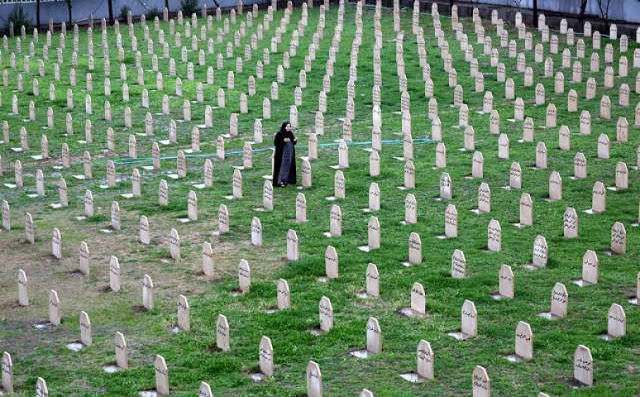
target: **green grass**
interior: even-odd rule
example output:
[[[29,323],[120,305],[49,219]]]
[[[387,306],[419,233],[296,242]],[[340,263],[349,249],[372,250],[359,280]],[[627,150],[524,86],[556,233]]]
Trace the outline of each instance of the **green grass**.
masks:
[[[235,70],[235,58],[225,60],[224,70],[215,70],[215,85],[205,87],[205,103],[192,103],[192,122],[178,123],[178,145],[161,146],[161,157],[189,147],[191,126],[203,123],[205,104],[216,104],[216,91],[221,85],[226,93],[226,108],[214,110],[214,128],[201,130],[202,154],[189,157],[187,179],[171,180],[165,174],[175,171],[175,157],[162,160],[161,171],[142,171],[142,198],[125,200],[118,195],[130,191],[130,180],[103,191],[98,185],[104,182],[106,158],[115,160],[117,172],[129,179],[133,167],[151,164],[151,142],[167,138],[170,118],[182,119],[182,99],[194,97],[197,81],[206,81],[206,67],[195,67],[196,81],[188,81],[179,49],[172,48],[185,98],[175,97],[175,78],[171,78],[151,21],[148,26],[164,77],[165,92],[157,92],[141,25],[135,26],[153,113],[155,137],[137,137],[139,162],[126,157],[129,134],[143,131],[146,110],[139,107],[142,88],[136,82],[136,68],[127,69],[131,101],[123,103],[116,49],[110,48],[112,97],[104,98],[99,26],[93,33],[96,67],[93,73],[93,144],[78,144],[84,138],[84,73],[87,71],[87,31],[81,30],[73,115],[76,136],[64,137],[72,31],[68,35],[56,102],[47,100],[59,35],[54,33],[39,98],[29,94],[46,37],[41,34],[20,101],[21,117],[8,115],[17,80],[2,88],[2,117],[10,123],[11,143],[0,148],[5,167],[4,183],[13,181],[11,161],[22,159],[26,176],[43,167],[47,184],[47,197],[31,199],[25,193],[35,190],[33,176],[25,178],[25,190],[2,189],[1,197],[11,203],[13,231],[2,232],[0,348],[12,353],[17,395],[32,395],[38,375],[46,379],[51,395],[133,395],[154,387],[153,356],[163,355],[168,363],[172,396],[195,396],[201,380],[210,383],[215,395],[297,396],[305,393],[305,368],[310,359],[322,368],[325,395],[356,395],[363,387],[372,390],[376,396],[470,395],[471,373],[477,364],[488,369],[494,396],[544,392],[551,395],[632,396],[639,393],[639,310],[626,301],[634,292],[638,266],[638,230],[630,225],[638,220],[638,190],[640,186],[637,170],[630,170],[630,190],[607,193],[607,212],[592,216],[581,211],[590,207],[593,182],[613,186],[616,161],[634,165],[639,143],[632,110],[639,95],[633,92],[636,69],[630,68],[629,78],[616,78],[632,87],[629,108],[619,107],[617,89],[604,89],[604,38],[601,52],[601,73],[588,72],[592,40],[586,38],[587,57],[583,60],[583,84],[570,84],[570,70],[565,70],[565,94],[553,94],[553,78],[543,78],[544,63],[533,64],[533,52],[526,52],[527,62],[546,89],[547,102],[558,106],[558,128],[543,129],[546,106],[534,106],[534,87],[523,87],[523,77],[501,48],[508,76],[516,80],[516,96],[525,99],[525,115],[535,120],[535,142],[521,144],[522,122],[511,123],[513,101],[504,100],[504,85],[495,81],[495,72],[480,45],[474,44],[486,89],[494,92],[494,107],[501,115],[501,132],[509,134],[510,160],[498,160],[497,135],[489,135],[489,115],[481,114],[483,93],[473,93],[474,80],[451,31],[449,18],[441,17],[476,137],[476,150],[483,151],[485,180],[492,189],[492,213],[474,215],[480,180],[463,178],[471,173],[472,153],[462,152],[463,131],[458,125],[458,108],[451,108],[453,91],[443,70],[430,16],[420,15],[447,150],[447,169],[433,170],[436,145],[415,144],[419,224],[402,227],[405,193],[395,188],[403,183],[403,163],[391,158],[402,155],[402,145],[384,145],[381,157],[382,175],[368,177],[368,154],[362,146],[350,146],[350,168],[345,170],[347,198],[338,202],[343,212],[343,236],[327,239],[334,172],[329,166],[337,163],[337,146],[323,146],[313,164],[313,188],[305,189],[309,221],[303,225],[289,221],[296,217],[294,188],[275,190],[273,212],[253,212],[262,202],[263,175],[270,174],[270,151],[256,151],[253,169],[243,171],[245,199],[229,202],[222,197],[231,194],[232,166],[243,164],[241,155],[229,155],[224,163],[214,160],[214,188],[198,190],[199,222],[181,225],[175,219],[186,214],[186,198],[194,183],[201,183],[205,157],[215,158],[215,137],[228,131],[230,112],[239,112],[239,96],[284,14],[279,10],[242,74],[236,74],[236,89],[226,90],[226,70]],[[355,8],[348,4],[325,116],[325,135],[318,141],[328,144],[342,135]],[[358,58],[354,142],[370,141],[373,85],[373,8],[364,7],[364,34]],[[391,10],[383,10],[383,139],[399,139],[392,133],[402,131]],[[306,154],[304,132],[312,132],[322,78],[337,20],[337,5],[326,13],[326,28],[299,108],[298,156]],[[253,149],[270,148],[271,134],[287,119],[303,61],[318,22],[318,8],[309,9],[309,23],[275,101],[272,101],[272,120],[263,120],[264,142]],[[412,138],[428,138],[430,129],[410,11],[403,11],[404,56],[412,109]],[[240,150],[253,137],[253,121],[262,116],[262,98],[270,96],[270,87],[302,10],[296,9],[277,52],[257,82],[257,96],[249,97],[249,113],[239,115],[239,138],[226,142],[226,150]],[[355,248],[366,243],[368,188],[375,180],[381,188],[382,248],[366,254]],[[406,382],[397,375],[415,370],[415,347],[422,338],[430,342],[435,354],[436,380],[418,386]],[[579,114],[566,112],[567,92],[574,87],[579,95],[579,108],[592,112],[592,135],[571,135],[571,151],[559,151],[558,130],[565,123],[572,132],[579,131]],[[593,388],[572,389],[572,354],[579,343],[591,348],[595,369]],[[533,361],[509,364],[502,356],[514,352],[514,334],[518,320],[531,323],[535,344]],[[367,318],[380,319],[384,352],[364,361],[349,357],[348,350],[364,347]],[[466,298],[475,302],[478,311],[478,337],[466,342],[455,342],[447,333],[460,327],[460,307]],[[273,378],[256,385],[247,375],[258,370],[258,344],[264,334],[273,341],[276,370]],[[613,302],[626,308],[628,335],[610,343],[597,337],[606,331],[606,313]],[[42,133],[48,134],[50,153],[55,159],[67,142],[75,159],[70,170],[52,170],[53,162],[33,162]],[[562,281],[570,291],[568,317],[550,322],[536,315],[549,309],[551,288]],[[46,290],[54,288],[61,294],[63,325],[44,332],[30,326],[46,318]],[[413,282],[420,281],[426,289],[428,318],[407,320],[396,311],[407,306]],[[130,350],[130,370],[106,375],[100,366],[114,361],[113,336],[117,330],[125,334]],[[600,259],[600,284],[582,289],[570,282],[580,278],[582,255],[590,248]],[[79,338],[78,311],[86,310],[92,318],[94,345],[75,354],[63,345]],[[516,298],[495,302],[489,295],[497,289],[500,264],[511,264],[516,280]],[[322,295],[331,298],[336,322],[329,334],[313,337],[308,330],[318,326],[318,303]],[[628,253],[612,257],[605,255],[614,221],[624,222],[628,234]],[[538,234],[546,236],[550,255],[548,267],[531,273],[523,267],[532,260],[533,241]],[[381,299],[356,298],[356,292],[363,290],[367,263],[376,263],[380,272]],[[231,328],[231,353],[213,352],[217,314],[227,315]],[[14,274],[24,267],[31,280],[32,307],[17,309]],[[173,335],[168,330],[177,321],[176,302],[180,293],[190,298],[191,331]],[[326,245],[334,245],[340,257],[340,277],[325,284],[315,281],[323,275]],[[420,233],[423,245],[423,264],[408,268],[399,265],[407,256],[407,241],[411,232]],[[534,225],[520,230],[510,225],[518,220],[518,201],[526,191],[534,200]],[[77,267],[77,246],[86,239],[92,254],[92,275],[83,279],[68,274]],[[210,281],[197,274],[201,270],[201,242],[211,241],[214,247],[217,278]],[[253,268],[250,294],[234,297],[230,292],[237,288],[237,265],[245,257]],[[454,202],[459,214],[459,238],[442,241],[445,206]],[[288,280],[292,309],[267,315],[266,310],[276,304],[276,279]],[[123,291],[107,293],[109,255],[116,254],[122,267]],[[156,309],[140,313],[141,281],[145,273],[154,279]],[[563,239],[563,213],[568,206],[576,208],[579,216],[580,238]],[[502,223],[502,252],[487,253],[487,226],[491,218]],[[464,250],[469,277],[460,281],[450,278],[451,255],[455,249]],[[565,197],[560,202],[546,203],[550,171],[560,171]],[[98,232],[108,225],[111,200],[119,200],[123,230],[108,235]],[[300,239],[301,260],[286,263],[286,230],[295,229]],[[57,201],[57,181],[62,174],[68,183],[70,207],[52,211],[47,204]],[[35,215],[36,247],[19,243],[24,237],[22,215],[26,210]],[[214,238],[219,204],[226,204],[231,214],[231,232]],[[168,238],[171,227],[178,230],[182,239],[182,261],[169,262]],[[453,177],[454,200],[437,202],[441,170]],[[523,166],[523,190],[506,192],[512,160]],[[583,152],[588,160],[588,179],[571,180],[575,152]],[[53,226],[63,233],[63,261],[51,261],[50,237]],[[137,243],[139,215],[149,216],[153,241],[149,247]],[[96,215],[82,223],[74,218],[84,213],[82,199],[85,189],[93,190]],[[548,148],[549,169],[533,170],[536,142],[544,141]],[[93,155],[93,180],[81,181],[70,176],[82,173],[81,156],[85,149]],[[261,217],[264,247],[252,247],[249,243],[251,217]],[[596,160],[597,136],[605,132],[612,140],[610,160]],[[629,143],[614,143],[617,117],[626,116],[630,124]],[[16,154],[7,148],[18,146],[20,125],[28,129],[32,150]],[[603,93],[612,98],[612,120],[599,120],[599,101]],[[170,205],[161,207],[156,204],[160,179],[168,179]],[[117,153],[104,156],[107,127],[115,128]],[[586,81],[591,75],[599,81],[598,94],[593,100],[584,99]],[[234,55],[241,55],[263,14],[248,29]],[[120,26],[129,66],[133,65],[127,26]],[[163,93],[171,97],[171,117],[159,116]],[[102,103],[108,99],[112,106],[113,122],[102,121]],[[31,99],[37,107],[37,122],[23,122]],[[126,130],[123,122],[124,106],[131,106],[134,128]],[[55,109],[55,129],[45,130],[47,106]],[[471,20],[462,20],[470,42],[475,43]],[[13,39],[0,67],[9,69],[9,53],[16,48]],[[235,25],[214,52],[224,52]],[[485,21],[485,30],[499,47],[494,28]],[[562,38],[554,69],[561,70]],[[207,55],[207,64],[215,67],[215,55]],[[633,42],[626,55],[632,66]],[[189,52],[190,61],[197,63],[197,52]],[[173,45],[165,23],[165,38]],[[190,48],[190,41],[183,36],[182,43]]]

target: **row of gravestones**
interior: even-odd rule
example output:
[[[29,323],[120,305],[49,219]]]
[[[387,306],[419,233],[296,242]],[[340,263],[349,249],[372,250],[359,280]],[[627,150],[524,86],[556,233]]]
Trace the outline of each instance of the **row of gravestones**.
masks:
[[[113,138],[113,134],[107,134],[108,141],[107,144],[108,149],[112,149],[114,146],[113,139],[109,139],[110,137]],[[237,130],[237,120],[235,124],[233,114],[231,117],[231,132],[233,133],[234,130]],[[22,148],[28,148],[28,144],[25,142],[27,141],[24,133],[21,133]],[[49,150],[44,150],[46,145],[43,144],[43,153],[42,157],[46,158],[48,154],[47,151]],[[261,134],[256,133],[258,139],[256,139],[259,143],[261,140]],[[8,128],[5,128],[5,138],[8,133]],[[134,150],[130,150],[130,154],[131,152],[135,153],[135,148],[132,149]],[[148,127],[149,126],[150,122],[147,122]],[[236,128],[233,128],[234,124],[236,125]],[[88,137],[87,140],[90,141],[90,137]],[[46,139],[43,139],[45,142],[46,144]],[[205,117],[206,122],[207,117]],[[191,146],[197,146],[197,142],[196,145]],[[5,139],[6,141],[9,139]],[[7,127],[9,126],[4,125]],[[258,128],[255,129],[258,130]],[[149,131],[146,132],[149,133]],[[196,134],[196,132],[193,133]],[[198,141],[193,141],[196,142]],[[64,154],[64,149],[63,152]],[[237,115],[236,116],[237,119]]]
[[[417,370],[400,376],[414,383],[435,379],[435,356],[428,341],[421,340],[417,348]],[[513,362],[529,360],[533,358],[534,337],[529,323],[520,321],[515,329],[515,354],[504,357]],[[574,379],[584,385],[591,386],[593,382],[593,362],[590,349],[583,345],[579,345],[575,352],[573,361]],[[360,358],[370,357],[382,351],[382,332],[377,318],[370,317],[366,327],[366,348],[362,350],[352,350],[350,355]],[[263,335],[259,347],[259,363],[260,373],[250,375],[253,379],[258,381],[274,375],[275,371],[273,343],[269,337]],[[466,300],[461,309],[461,330],[449,334],[459,340],[467,340],[477,335],[477,311],[473,302]],[[620,306],[613,304],[609,311],[607,340],[622,336],[626,333],[624,312]],[[157,355],[154,361],[156,392],[160,395],[169,395],[169,372],[164,357]],[[316,336],[330,331],[333,326],[333,309],[328,298],[322,297],[319,306],[320,327],[313,331]],[[319,366],[312,360],[307,368],[307,395],[312,396],[322,396],[322,381]],[[230,352],[229,325],[226,317],[220,313],[216,322],[216,348],[223,352]],[[116,367],[110,371],[129,369],[128,347],[123,334],[117,332],[114,339],[116,358]],[[484,367],[475,366],[472,385],[474,395],[490,395],[490,380]],[[424,316],[425,294],[421,285],[417,283],[412,286],[410,311],[419,316]],[[13,365],[10,354],[5,351],[2,362],[2,385],[5,392],[13,392]],[[566,311],[566,290],[561,284],[554,287],[552,310],[557,312],[561,317]],[[88,347],[92,344],[91,323],[86,312],[80,312],[81,343]],[[185,297],[180,295],[178,306],[178,323],[182,330],[189,331],[189,307]],[[46,396],[48,392],[45,380],[38,378],[36,385],[38,395]],[[209,385],[203,382],[200,388],[200,395],[212,395]],[[279,294],[278,305],[280,306],[280,288],[287,285],[285,281],[280,279],[278,288]],[[57,298],[55,291],[50,291],[51,297]]]

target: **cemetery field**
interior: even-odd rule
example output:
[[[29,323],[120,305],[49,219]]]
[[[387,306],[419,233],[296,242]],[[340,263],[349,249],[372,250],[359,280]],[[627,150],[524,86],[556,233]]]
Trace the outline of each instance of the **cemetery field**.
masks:
[[[4,352],[2,395],[85,396],[136,396],[145,391],[176,396],[438,396],[459,395],[640,396],[639,220],[640,162],[640,47],[637,38],[601,32],[584,36],[560,26],[524,26],[489,15],[456,18],[433,9],[387,9],[372,4],[328,4],[248,11],[159,20],[75,29],[5,38],[0,55],[0,120],[3,132],[0,154],[0,198],[4,205],[0,235],[0,350]],[[271,187],[273,136],[285,119],[295,125],[298,185]]]

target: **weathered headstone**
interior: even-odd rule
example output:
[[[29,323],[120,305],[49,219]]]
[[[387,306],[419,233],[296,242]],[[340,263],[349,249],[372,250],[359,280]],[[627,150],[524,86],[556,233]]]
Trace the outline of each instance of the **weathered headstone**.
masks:
[[[574,353],[573,360],[573,376],[576,381],[586,386],[593,386],[593,361],[590,348],[579,344]]]
[[[270,338],[266,336],[262,336],[259,347],[259,364],[260,370],[263,375],[268,377],[273,376],[274,370],[274,353],[272,344]]]
[[[121,284],[121,270],[118,259],[117,257],[112,255],[109,262],[109,286],[112,291],[116,292],[120,290]]]
[[[225,315],[219,314],[216,321],[216,347],[224,352],[230,351],[230,330],[228,321]]]
[[[2,375],[2,391],[5,393],[14,393],[13,382],[13,365],[11,355],[7,352],[3,352],[2,359],[1,367]]]
[[[577,213],[575,209],[571,207],[567,207],[564,213],[564,238],[577,238],[579,233],[579,222]]]
[[[476,365],[473,371],[472,376],[472,397],[491,397],[491,387],[490,380],[487,373],[486,369],[482,366]]]
[[[170,392],[169,387],[168,368],[165,361],[164,357],[156,354],[154,361],[154,367],[155,379],[156,391],[158,395],[168,395]]]
[[[154,301],[153,290],[154,286],[152,280],[150,276],[145,274],[143,278],[143,307],[147,310],[152,310],[154,307]]]
[[[287,235],[287,259],[290,261],[297,261],[299,258],[299,242],[297,234],[295,230],[289,228]]]
[[[457,249],[452,253],[451,266],[451,278],[467,278],[466,265],[466,259],[463,251]]]
[[[549,177],[549,196],[548,201],[557,201],[562,200],[563,193],[562,184],[562,179],[560,175],[557,171],[553,171]]]
[[[80,340],[83,345],[88,347],[92,344],[92,340],[91,323],[89,316],[85,311],[81,311],[79,316],[80,332]]]
[[[568,300],[568,293],[566,287],[561,283],[556,283],[552,291],[551,298],[551,307],[550,311],[551,317],[559,317],[561,318],[566,317],[567,312]]]
[[[611,238],[610,251],[614,254],[625,254],[627,247],[627,233],[624,224],[620,222],[615,222],[611,229]]]
[[[61,324],[60,302],[58,294],[55,290],[49,290],[48,305],[49,321],[53,326],[57,326]]]
[[[516,328],[515,333],[515,353],[517,357],[524,360],[528,360],[533,358],[533,350],[534,344],[533,333],[529,324],[523,321],[519,321]]]

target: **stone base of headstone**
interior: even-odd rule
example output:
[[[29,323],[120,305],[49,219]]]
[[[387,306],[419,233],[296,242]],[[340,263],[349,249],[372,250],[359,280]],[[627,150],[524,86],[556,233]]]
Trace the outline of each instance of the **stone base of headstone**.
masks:
[[[236,198],[232,195],[226,195],[222,197],[225,199],[228,200],[233,200]]]
[[[365,252],[369,252],[373,250],[373,249],[368,246],[369,245],[364,245],[362,246],[357,246],[358,250]]]
[[[31,156],[32,159],[35,160],[42,160],[42,155],[35,155]]]
[[[510,118],[506,120],[513,123],[515,123],[516,120],[514,118]]]
[[[73,179],[74,178],[78,180],[84,180],[86,179],[85,175],[76,174],[78,175],[73,175]]]
[[[485,211],[483,211],[478,208],[474,208],[469,211],[477,215],[484,214],[488,213]]]
[[[345,167],[341,167],[340,165],[332,165],[328,167],[331,168],[335,170],[345,169]]]
[[[244,295],[244,292],[238,289],[234,289],[236,290],[232,290],[230,294],[235,297],[241,296]]]
[[[442,240],[450,238],[454,238],[453,237],[449,237],[443,234],[444,235],[437,235],[436,238]]]
[[[460,331],[453,331],[455,332],[451,332],[447,333],[447,335],[452,337],[457,340],[461,341],[465,341],[466,340],[471,339],[471,336],[467,334]]]
[[[397,186],[397,189],[402,190],[402,191],[412,189],[412,188],[407,187],[403,185],[401,186]]]
[[[337,200],[337,197],[333,196],[330,196],[325,198],[327,201],[333,201]]]
[[[239,171],[245,170],[245,167],[243,166],[239,166],[235,165],[237,166],[232,166],[233,169],[241,170]]]
[[[608,334],[601,334],[603,335],[599,335],[598,338],[605,341],[612,341],[616,339],[617,338]]]
[[[528,264],[524,265],[525,269],[533,271],[537,270],[542,268],[542,266],[538,266],[533,264],[534,263],[530,263]]]
[[[254,381],[255,383],[259,383],[265,380],[266,378],[266,376],[264,374],[260,373],[251,373],[253,374],[249,374],[250,379]]]
[[[515,190],[514,188],[508,185],[506,186],[502,186],[501,188],[508,191]]]
[[[422,377],[415,373],[406,373],[404,374],[400,374],[400,377],[405,380],[411,383],[421,383],[425,382],[426,379]]]
[[[542,199],[547,202],[557,202],[562,200],[558,200],[552,199],[547,197],[547,198]]]
[[[580,287],[586,287],[595,285],[587,281],[581,279],[579,280],[574,280],[573,283],[574,284]]]
[[[14,189],[16,188],[16,184],[5,183],[4,186],[10,189]]]
[[[144,137],[148,136],[152,136],[155,134],[150,134],[138,132],[139,133],[134,134],[137,136]]]
[[[158,393],[154,390],[150,390],[146,391],[141,391],[138,393],[138,397],[157,397],[158,395]]]
[[[399,309],[397,313],[403,316],[411,318],[422,318],[426,316],[425,314],[419,313],[414,310],[410,307],[407,307]]]
[[[175,180],[179,179],[179,175],[174,173],[170,173],[172,174],[167,174],[167,177],[171,179]]]
[[[370,153],[373,151],[373,148],[364,148],[363,150]]]
[[[112,364],[107,364],[109,365],[104,365],[102,368],[105,373],[114,373],[122,370],[122,368],[121,368],[116,365]]]
[[[640,298],[636,297],[634,298],[632,298],[628,300],[629,303],[633,305],[640,305]]]
[[[604,253],[605,255],[610,256],[614,256],[619,255],[619,254],[612,252],[614,251],[609,250],[605,250]]]
[[[549,312],[542,312],[544,313],[540,313],[536,316],[549,320],[554,320],[560,317],[558,317]]]
[[[326,277],[318,277],[317,279],[316,277],[316,282],[321,283],[326,283],[330,280]]]
[[[22,152],[23,150],[22,148],[18,147],[14,147],[10,149],[14,152]]]
[[[606,188],[608,189],[606,190],[615,191],[622,191],[626,189],[619,189],[615,186],[610,186]]]
[[[181,332],[181,330],[179,326],[175,325],[169,327],[169,332],[173,334],[177,334],[177,333]]]
[[[69,343],[67,343],[66,346],[68,349],[74,352],[77,352],[83,349],[85,346],[81,343],[77,341]]]
[[[100,229],[101,234],[102,233],[109,234],[113,233],[113,229],[109,228],[102,228],[104,229]]]
[[[253,211],[260,212],[264,212],[268,210],[266,208],[262,206],[258,206],[258,207],[253,208]]]
[[[349,352],[349,354],[350,356],[362,359],[365,359],[371,356],[372,354],[368,351],[365,349],[361,349],[363,350],[354,350]]]
[[[32,194],[27,194],[28,199],[29,198],[33,198],[31,199],[39,197],[39,195],[35,193],[30,193]]]
[[[495,300],[500,300],[511,299],[507,297],[502,295],[498,292],[493,292],[492,294],[491,292],[491,297]]]
[[[52,209],[58,209],[63,208],[63,207],[62,203],[51,203],[50,206]]]
[[[83,221],[87,219],[87,217],[85,216],[77,216],[74,218],[78,221]]]
[[[408,160],[401,156],[393,156],[392,158],[398,161],[405,162]]]
[[[135,196],[131,193],[123,193],[125,194],[121,194],[120,196],[126,199],[130,199],[134,197]]]
[[[512,226],[516,227],[520,229],[530,226],[528,225],[524,225],[518,222],[516,223],[512,223]]]
[[[370,298],[370,295],[366,293],[367,292],[363,290],[356,293],[356,297],[360,298],[361,299],[366,299]]]
[[[404,261],[400,263],[402,264],[401,265],[405,267],[410,267],[415,266],[418,264],[413,264],[408,261]]]
[[[52,169],[57,170],[61,170],[65,168],[61,165],[54,165],[53,164]]]
[[[319,328],[313,328],[308,331],[314,336],[318,336],[322,335],[326,333],[326,331],[324,331],[318,327]]]
[[[192,187],[193,187],[200,190],[205,189],[207,186],[204,184],[193,184]]]
[[[176,220],[180,223],[184,223],[182,224],[192,222],[192,220],[188,218],[179,218]]]
[[[44,322],[39,322],[34,324],[33,327],[39,330],[46,330],[50,329],[54,327],[54,325],[47,321],[42,321]]]
[[[158,141],[159,144],[163,145],[167,146],[165,145],[170,145],[171,143],[171,141],[169,140],[162,140]]]
[[[523,358],[515,354],[509,354],[511,355],[502,356],[508,361],[514,363],[516,363],[525,361]]]
[[[86,140],[78,140],[77,143],[79,144],[83,144],[83,145],[87,143]]]

